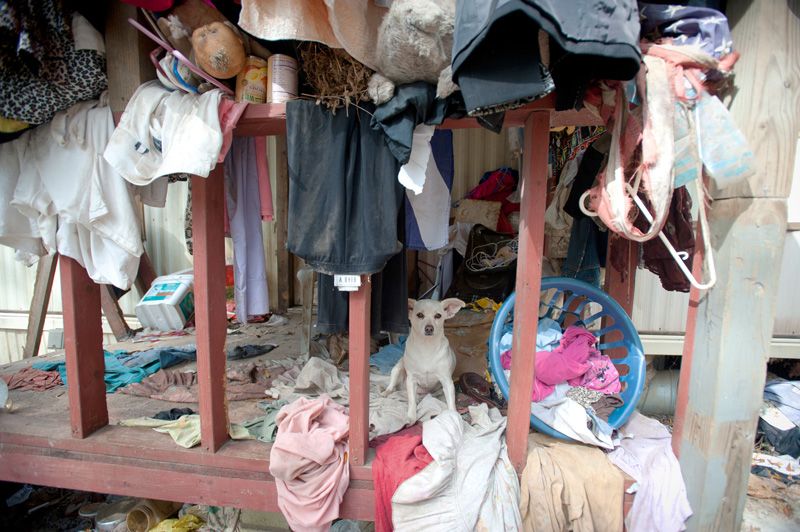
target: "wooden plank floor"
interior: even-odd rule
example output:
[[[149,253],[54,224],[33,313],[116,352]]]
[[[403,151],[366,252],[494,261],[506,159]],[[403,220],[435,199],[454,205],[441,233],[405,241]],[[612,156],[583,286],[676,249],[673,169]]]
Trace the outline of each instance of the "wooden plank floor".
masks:
[[[199,448],[185,449],[174,443],[169,435],[158,433],[148,428],[117,426],[122,419],[152,415],[159,411],[175,407],[189,407],[198,412],[197,403],[174,403],[118,393],[107,394],[109,425],[84,439],[73,438],[70,429],[67,391],[64,386],[41,392],[11,390],[14,411],[0,414],[0,480],[20,482],[123,495],[245,508],[264,511],[278,511],[274,480],[269,473],[270,445],[256,441],[229,441],[215,454]],[[271,353],[243,361],[229,362],[229,366],[259,360],[266,361],[296,356],[298,350],[300,318],[299,309],[291,309],[289,322],[280,326],[247,325],[241,333],[228,336],[228,344],[274,343],[279,345]],[[371,471],[368,465],[351,467],[351,484],[342,506],[343,517],[367,520],[374,518]],[[256,417],[262,412],[257,406],[258,400],[228,402],[228,414],[231,422],[237,423]],[[106,346],[107,349],[125,349],[193,343],[194,336],[182,336],[160,341],[135,344],[125,343]],[[31,359],[0,366],[0,374],[12,373],[30,364]],[[194,369],[194,363],[187,363],[179,368]]]

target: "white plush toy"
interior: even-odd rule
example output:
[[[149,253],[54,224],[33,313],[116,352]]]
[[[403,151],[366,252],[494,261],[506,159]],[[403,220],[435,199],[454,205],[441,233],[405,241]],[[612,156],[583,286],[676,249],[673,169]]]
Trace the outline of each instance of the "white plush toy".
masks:
[[[394,0],[378,31],[376,59],[378,70],[369,81],[368,92],[372,100],[378,105],[393,98],[395,85],[421,81],[437,84],[437,96],[445,97],[458,89],[453,82],[450,68],[455,16],[455,0]]]

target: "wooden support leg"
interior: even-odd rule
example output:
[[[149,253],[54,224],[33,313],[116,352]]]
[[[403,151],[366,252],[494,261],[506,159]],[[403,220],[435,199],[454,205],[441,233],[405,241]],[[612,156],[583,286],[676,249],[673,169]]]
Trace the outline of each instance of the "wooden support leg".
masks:
[[[611,233],[609,237],[606,266],[605,281],[605,290],[613,299],[619,303],[629,316],[632,316],[634,296],[636,269],[638,261],[638,244]],[[616,256],[621,259],[617,264],[622,265],[622,269],[617,269],[611,258]]]
[[[682,352],[681,365],[677,395],[672,437],[672,445],[674,454],[680,457],[680,444],[685,426],[686,412],[689,395],[689,385],[691,380],[693,351],[695,339],[697,322],[697,313],[701,297],[701,291],[692,286],[690,292],[689,304],[686,321],[684,341]],[[703,264],[705,252],[704,235],[696,229],[695,253],[693,258],[692,273],[696,279],[703,279]]]
[[[786,228],[786,200],[770,198],[734,198],[715,201],[709,215],[711,238],[716,250],[717,284],[699,299],[688,385],[688,400],[681,418],[680,461],[693,514],[687,525],[690,530],[740,530],[757,422],[766,376],[766,364],[773,327],[776,297]]]
[[[544,240],[544,221],[548,156],[549,113],[545,111],[536,111],[531,113],[525,124],[524,159],[521,183],[521,205],[516,285],[516,296],[513,332],[510,400],[508,414],[507,437],[509,456],[516,469],[520,472],[525,465],[527,454],[527,442],[530,424],[530,406],[533,387],[536,338],[539,308],[543,244]]]
[[[628,316],[632,316],[634,299],[635,282],[639,244],[611,233],[609,237],[605,276],[605,291],[624,309]],[[612,358],[624,358],[628,352],[623,348],[606,349],[605,354]],[[604,317],[602,327],[609,326],[608,320]],[[615,262],[611,257],[618,257],[616,263],[622,269],[615,268]],[[614,338],[609,341],[615,341],[620,338]]]
[[[349,298],[349,358],[350,380],[350,430],[349,439],[351,460],[354,465],[364,465],[366,461],[366,455],[368,447],[369,407],[369,368],[371,283],[369,275],[362,276],[362,284],[358,291],[351,292]]]
[[[26,342],[23,353],[23,358],[30,358],[38,354],[43,332],[43,328],[58,261],[58,254],[41,256],[37,265],[37,270],[33,296],[30,308]]]
[[[297,277],[300,285],[300,289],[302,297],[302,322],[300,334],[300,355],[309,355],[311,338],[312,322],[314,279],[315,275],[312,268],[305,266],[297,272]]]
[[[60,263],[67,377],[71,429],[74,437],[85,438],[98,429],[108,424],[108,417],[104,376],[105,369],[102,342],[102,329],[100,307],[100,288],[89,277],[85,269],[72,259],[61,256]]]
[[[122,341],[128,338],[133,334],[125,319],[123,313],[119,305],[113,286],[109,285],[100,285],[101,307],[108,323],[117,341]]]
[[[157,276],[148,255],[146,251],[144,251],[140,258],[139,268],[135,284],[140,293],[144,295],[150,287]]]
[[[290,256],[286,246],[287,240],[288,214],[288,186],[289,182],[288,171],[287,145],[285,136],[277,136],[276,141],[276,194],[275,217],[277,240],[277,276],[278,282],[277,313],[285,314],[288,309],[291,298],[291,292],[293,285]]]
[[[227,407],[225,403],[226,361],[224,348],[226,332],[225,265],[223,210],[224,194],[224,167],[220,163],[207,178],[192,176],[192,205],[194,248],[194,276],[195,314],[197,349],[197,369],[199,388],[199,406],[201,421],[201,439],[204,450],[216,452],[228,439]]]

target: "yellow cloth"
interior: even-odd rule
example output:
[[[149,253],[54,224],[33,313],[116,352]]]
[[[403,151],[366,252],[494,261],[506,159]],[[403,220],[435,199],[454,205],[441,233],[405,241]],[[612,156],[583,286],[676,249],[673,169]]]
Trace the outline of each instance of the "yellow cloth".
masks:
[[[29,125],[31,124],[13,119],[10,119],[0,116],[0,132],[5,133],[14,133],[25,129],[31,126]]]
[[[604,453],[596,448],[585,445],[557,440],[541,434],[531,434],[529,438],[527,463],[521,478],[520,510],[525,530],[529,532],[559,532],[564,531],[587,532],[593,531],[614,532],[623,531],[623,514],[624,478],[622,472],[608,460]]]
[[[120,421],[119,425],[138,427],[149,427],[159,432],[169,434],[177,444],[183,447],[188,448],[194,447],[200,443],[200,417],[197,413],[190,415],[185,415],[174,421],[168,420],[160,420],[147,417],[129,419]],[[229,434],[232,439],[237,440],[254,439],[246,427],[235,424],[229,424]]]
[[[199,530],[206,523],[199,517],[192,514],[187,514],[179,519],[167,519],[160,522],[157,526],[150,529],[150,532],[193,532]]]
[[[495,312],[499,311],[501,304],[496,302],[492,299],[487,297],[483,297],[469,304],[468,307],[472,310],[478,312],[486,311],[487,310],[491,310]]]

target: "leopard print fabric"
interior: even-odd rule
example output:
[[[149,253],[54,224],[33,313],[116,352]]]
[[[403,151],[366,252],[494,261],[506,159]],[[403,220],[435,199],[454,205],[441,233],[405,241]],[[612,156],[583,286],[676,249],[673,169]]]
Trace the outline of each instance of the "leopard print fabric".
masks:
[[[0,1],[0,109],[0,115],[32,124],[48,123],[56,113],[67,108],[80,101],[95,99],[107,88],[106,60],[104,55],[94,50],[75,50],[70,22],[71,16],[59,0],[30,0],[16,2]]]

